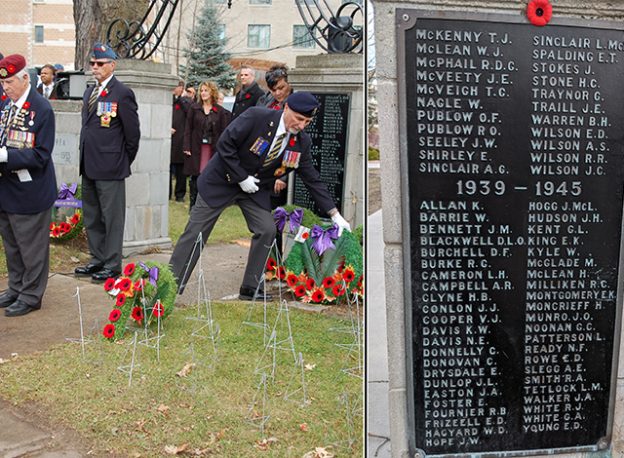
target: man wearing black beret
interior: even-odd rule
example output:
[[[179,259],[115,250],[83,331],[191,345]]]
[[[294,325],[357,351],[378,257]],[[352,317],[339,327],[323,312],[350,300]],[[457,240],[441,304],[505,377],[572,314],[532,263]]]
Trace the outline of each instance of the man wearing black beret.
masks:
[[[90,66],[97,83],[95,87],[88,87],[83,95],[82,124],[80,139],[80,172],[82,176],[82,193],[84,220],[91,259],[87,265],[75,268],[76,275],[90,275],[94,281],[103,281],[110,277],[116,277],[121,271],[126,202],[125,180],[131,173],[130,167],[138,152],[140,137],[140,128],[137,104],[134,93],[114,76],[117,55],[107,44],[96,43],[91,54]]]
[[[313,165],[310,152],[311,138],[303,130],[311,122],[318,106],[316,98],[308,92],[297,92],[288,97],[283,110],[278,111],[260,107],[251,107],[232,122],[222,134],[216,146],[216,154],[210,161],[198,179],[198,197],[186,227],[175,248],[170,263],[179,285],[179,293],[183,291],[199,257],[199,250],[192,250],[200,231],[205,244],[219,216],[225,208],[234,203],[240,207],[253,235],[247,264],[239,295],[242,300],[260,299],[265,296],[260,284],[266,260],[276,232],[275,224],[271,214],[270,197],[278,179],[293,170],[297,172],[321,210],[328,213],[340,229],[350,230],[349,224],[339,213],[332,198]]]

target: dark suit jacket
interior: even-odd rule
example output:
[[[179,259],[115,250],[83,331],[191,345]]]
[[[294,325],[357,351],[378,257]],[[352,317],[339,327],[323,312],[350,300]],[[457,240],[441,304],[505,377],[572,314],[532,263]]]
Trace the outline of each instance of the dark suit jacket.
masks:
[[[117,103],[117,115],[110,120],[110,127],[102,127],[101,122],[101,117],[97,115],[97,105],[93,112],[88,113],[88,101],[94,87],[87,88],[83,96],[82,121],[82,128],[80,136],[80,173],[93,180],[121,180],[131,175],[130,166],[136,157],[139,145],[140,135],[140,128],[137,103],[133,91],[113,77],[106,87],[106,96],[98,96],[97,102],[108,102]]]
[[[173,164],[180,164],[184,163],[185,156],[183,152],[183,147],[185,130],[187,114],[191,103],[190,99],[185,97],[174,98],[172,109],[172,127],[176,132],[171,137],[171,151],[170,162]]]
[[[50,100],[57,99],[58,97],[57,90],[57,86],[58,85],[54,84],[50,95],[49,98]],[[43,95],[43,85],[41,84],[39,84],[36,89],[36,90],[39,94]]]
[[[25,133],[34,133],[34,146],[27,145],[23,148],[7,147],[8,155],[8,162],[0,164],[0,209],[5,212],[19,214],[32,214],[39,213],[51,208],[57,196],[57,188],[52,155],[55,139],[55,119],[53,111],[48,101],[37,93],[32,85],[26,101],[31,105],[21,108],[11,125],[10,129]],[[27,169],[33,181],[21,182],[15,172],[21,169]],[[9,107],[10,101],[8,98],[0,103],[0,114]],[[33,125],[28,125],[32,119]]]
[[[232,113],[232,119],[234,119],[240,115],[246,110],[251,107],[256,106],[257,102],[260,97],[264,95],[263,91],[258,85],[255,81],[250,86],[246,88],[242,88],[237,94],[235,98],[235,102],[233,106]]]
[[[201,105],[195,103],[191,105],[188,113],[184,139],[184,151],[191,151],[191,156],[185,156],[184,161],[184,174],[191,176],[198,176],[200,173],[201,151],[204,129],[208,129],[212,134],[211,136],[213,151],[221,135],[231,120],[231,113],[219,105],[215,105],[216,110],[206,116]]]
[[[251,199],[264,209],[271,210],[270,197],[276,178],[283,176],[293,169],[288,167],[276,176],[275,172],[282,164],[282,155],[263,168],[265,153],[259,156],[250,150],[258,138],[272,142],[283,112],[259,107],[252,107],[231,123],[222,134],[216,148],[216,154],[210,161],[198,179],[198,190],[201,196],[209,206],[217,207],[224,205],[242,190],[238,184],[250,175],[260,179],[259,191],[249,195]],[[310,152],[311,140],[307,133],[302,132],[294,137],[294,145],[288,144],[285,149],[301,153],[299,164],[295,170],[322,211],[326,212],[334,208],[335,204],[325,185],[321,180],[318,171],[314,168]]]

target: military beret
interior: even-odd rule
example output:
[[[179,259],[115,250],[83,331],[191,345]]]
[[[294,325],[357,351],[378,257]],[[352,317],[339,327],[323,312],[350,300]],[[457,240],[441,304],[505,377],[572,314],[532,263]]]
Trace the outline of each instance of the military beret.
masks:
[[[13,54],[0,59],[0,79],[8,78],[13,76],[26,67],[26,61],[24,57],[18,54]]]
[[[97,59],[108,59],[115,60],[117,59],[117,55],[111,47],[106,44],[100,43],[95,43],[90,57]]]
[[[294,111],[307,117],[313,117],[316,113],[319,103],[314,95],[308,92],[293,92],[286,100],[287,105],[288,103],[288,107]]]

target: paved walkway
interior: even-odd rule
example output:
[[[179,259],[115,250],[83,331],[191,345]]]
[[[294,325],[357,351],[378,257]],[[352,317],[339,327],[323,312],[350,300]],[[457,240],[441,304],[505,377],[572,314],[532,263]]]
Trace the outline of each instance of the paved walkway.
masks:
[[[380,457],[390,457],[389,423],[388,404],[388,371],[385,288],[383,258],[384,260],[384,246],[382,232],[382,214],[381,210],[369,216],[367,223],[367,283],[369,287],[367,291],[366,341],[367,356],[367,458]]]
[[[88,278],[78,278],[70,273],[51,273],[43,300],[42,309],[22,317],[7,318],[0,310],[0,361],[49,348],[53,345],[65,342],[68,337],[75,338],[80,336],[79,318],[75,293],[79,287],[85,331],[99,335],[113,304],[105,295],[101,284],[94,283]],[[2,400],[0,391],[0,458],[89,458],[87,447],[73,431],[62,430],[48,423],[46,418],[40,418],[28,407],[16,407]],[[201,256],[208,288],[213,299],[236,299],[247,258],[248,247],[245,243],[237,244],[208,245]],[[197,296],[197,283],[193,284],[197,277],[196,269],[183,296],[177,298],[176,303],[191,303]],[[130,262],[150,260],[167,263],[171,253],[163,252],[132,257],[124,260],[124,265]],[[7,288],[7,280],[0,281],[0,291]]]

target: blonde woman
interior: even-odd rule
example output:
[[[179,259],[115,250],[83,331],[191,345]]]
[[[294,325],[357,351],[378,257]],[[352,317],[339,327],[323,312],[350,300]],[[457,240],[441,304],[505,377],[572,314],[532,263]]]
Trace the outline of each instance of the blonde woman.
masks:
[[[190,208],[195,204],[197,193],[197,178],[213,155],[214,148],[221,134],[231,120],[231,113],[218,104],[219,92],[217,85],[209,80],[200,84],[196,103],[192,104],[187,115],[184,143],[184,152],[185,156],[184,167],[184,173],[190,177]]]

